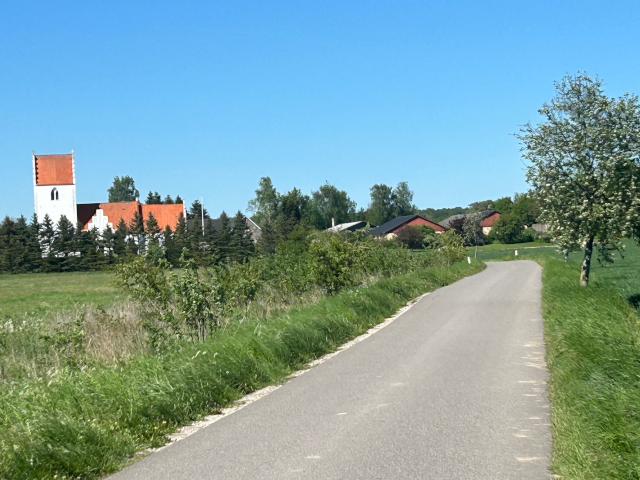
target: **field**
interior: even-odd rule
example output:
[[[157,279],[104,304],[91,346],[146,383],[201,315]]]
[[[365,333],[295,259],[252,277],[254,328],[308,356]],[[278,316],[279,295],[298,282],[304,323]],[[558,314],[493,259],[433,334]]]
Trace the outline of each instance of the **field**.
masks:
[[[8,317],[17,319],[29,315],[39,316],[52,312],[69,309],[79,304],[90,304],[104,306],[109,306],[122,294],[113,283],[114,276],[109,272],[76,272],[74,273],[26,274],[16,275],[0,275],[0,319]]]
[[[620,295],[636,308],[640,307],[640,248],[636,242],[631,240],[625,240],[623,243],[624,247],[623,256],[615,251],[613,264],[600,265],[595,258],[591,265],[591,283],[594,287],[606,285],[620,293]],[[518,249],[518,258],[525,256],[544,254],[562,260],[562,255],[558,253],[555,247],[548,244],[530,244],[506,245],[495,244],[484,246],[478,248],[478,260],[487,260],[516,259],[514,251]],[[583,256],[583,252],[575,252],[568,257],[571,262],[580,263]],[[472,257],[473,257],[473,250],[469,249]]]

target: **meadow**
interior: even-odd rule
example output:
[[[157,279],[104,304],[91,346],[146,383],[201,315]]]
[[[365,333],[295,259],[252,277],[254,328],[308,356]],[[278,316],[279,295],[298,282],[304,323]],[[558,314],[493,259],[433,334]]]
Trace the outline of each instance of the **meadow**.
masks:
[[[115,287],[114,276],[110,271],[100,271],[98,272],[85,272],[0,275],[0,319],[12,318],[17,319],[27,316],[40,316],[54,312],[71,309],[83,304],[88,304],[107,307],[125,296]]]
[[[613,252],[614,264],[601,264],[594,258],[591,265],[591,276],[590,281],[592,286],[607,286],[615,290],[636,309],[640,306],[640,247],[635,241],[627,239],[623,241],[623,253]],[[515,250],[518,250],[518,258],[524,258],[530,256],[547,255],[557,259],[564,259],[553,245],[545,244],[527,243],[529,244],[507,245],[495,244],[484,246],[478,248],[478,260],[487,261],[509,259],[515,259]],[[575,263],[581,263],[583,256],[583,252],[575,252],[570,254],[569,261]],[[473,257],[473,250],[469,248],[469,254]]]

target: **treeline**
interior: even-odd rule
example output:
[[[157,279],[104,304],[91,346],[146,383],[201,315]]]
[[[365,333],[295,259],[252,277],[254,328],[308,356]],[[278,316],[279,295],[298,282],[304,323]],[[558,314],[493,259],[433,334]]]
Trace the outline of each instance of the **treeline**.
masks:
[[[16,220],[6,217],[0,224],[0,274],[38,272],[42,273],[99,270],[143,253],[148,253],[156,259],[164,258],[175,266],[179,266],[181,253],[186,248],[188,252],[187,258],[193,259],[200,265],[212,265],[230,261],[242,263],[256,250],[244,215],[240,212],[234,217],[233,228],[229,217],[223,211],[219,227],[206,226],[204,234],[199,228],[188,230],[185,219],[181,215],[174,229],[167,227],[163,232],[152,214],[145,219],[137,212],[129,226],[122,219],[115,230],[108,228],[101,234],[96,230],[83,230],[81,226],[75,226],[63,215],[57,225],[46,215],[41,224],[34,213],[29,222],[23,215]]]

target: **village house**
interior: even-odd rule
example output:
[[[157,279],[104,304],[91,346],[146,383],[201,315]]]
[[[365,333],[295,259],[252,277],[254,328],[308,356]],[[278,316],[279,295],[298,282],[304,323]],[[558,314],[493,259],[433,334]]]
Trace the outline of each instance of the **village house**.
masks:
[[[72,149],[71,154],[37,155],[32,151],[34,194],[35,212],[40,223],[47,214],[53,223],[58,223],[63,215],[75,225],[81,225],[84,230],[95,229],[101,233],[108,228],[116,230],[121,219],[129,226],[133,220],[136,213],[140,214],[145,222],[153,215],[157,222],[160,229],[164,230],[167,226],[173,230],[177,225],[180,215],[186,216],[185,206],[181,204],[158,204],[151,205],[141,204],[138,200],[127,202],[110,202],[78,204],[76,200],[76,186],[74,153]]]
[[[441,225],[430,220],[420,215],[406,215],[391,220],[376,228],[372,229],[369,234],[388,239],[392,239],[396,237],[398,232],[410,226],[424,225],[433,228],[437,234],[445,231],[445,228]]]
[[[500,212],[493,210],[489,210],[481,212],[480,221],[480,226],[482,229],[484,235],[488,235],[491,231],[495,223],[500,217]],[[440,224],[447,229],[451,228],[451,224],[457,220],[464,219],[467,214],[456,214],[458,215],[453,215],[441,221]]]

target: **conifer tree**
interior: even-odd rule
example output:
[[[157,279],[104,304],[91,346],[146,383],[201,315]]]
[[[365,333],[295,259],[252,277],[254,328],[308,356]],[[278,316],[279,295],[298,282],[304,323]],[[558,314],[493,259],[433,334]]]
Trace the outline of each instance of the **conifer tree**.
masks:
[[[167,195],[164,200],[163,203],[166,204],[174,204],[174,200],[172,199],[170,195]]]
[[[166,259],[174,266],[179,266],[179,262],[181,251],[178,249],[176,241],[176,234],[172,232],[170,227],[167,225],[163,233],[163,242],[165,254]]]
[[[261,234],[256,244],[256,249],[260,254],[265,255],[269,255],[275,253],[276,248],[277,244],[277,234],[271,221],[272,220],[267,219],[264,223],[261,230]]]
[[[179,196],[181,195],[177,195],[175,200],[175,204],[183,204],[183,199]]]
[[[62,215],[57,225],[57,234],[54,243],[54,248],[56,255],[62,259],[64,259],[60,261],[62,270],[66,271],[73,268],[69,266],[75,262],[69,260],[69,258],[73,256],[72,253],[75,253],[74,242],[74,238],[76,233],[76,229],[66,216]]]
[[[234,218],[234,224],[231,230],[231,248],[230,255],[231,259],[242,264],[251,256],[254,251],[254,244],[246,218],[239,210]]]
[[[56,253],[54,249],[54,245],[56,238],[56,230],[52,221],[48,215],[45,215],[40,231],[40,244],[43,251],[43,259],[41,269],[46,272],[55,270],[57,261]]]
[[[213,222],[206,218],[202,246],[201,244],[199,264],[208,266],[215,265],[220,260],[220,251],[218,247],[218,229],[214,226]]]
[[[42,258],[42,250],[40,246],[40,233],[41,227],[38,221],[37,215],[34,213],[31,219],[31,222],[28,227],[28,255],[29,271],[35,272],[39,271]]]
[[[108,264],[112,264],[114,260],[115,240],[115,233],[108,225],[101,236],[100,249],[104,254]]]
[[[232,245],[232,241],[231,228],[229,218],[225,212],[223,211],[220,216],[219,221],[219,225],[213,238],[213,243],[219,255],[219,260],[225,260],[229,259]]]
[[[126,242],[128,233],[128,229],[125,221],[121,218],[117,226],[117,229],[114,234],[113,243],[113,252],[116,257],[121,257],[125,255],[127,250],[126,246]]]
[[[14,242],[14,238],[16,235],[16,223],[8,216],[6,216],[0,225],[0,273],[15,273],[15,257],[12,251]]]
[[[146,249],[145,247],[144,220],[141,214],[137,210],[129,227],[129,231],[133,238],[133,243],[135,244],[135,248],[133,249],[132,253],[136,254],[140,254],[144,253]]]
[[[146,226],[145,230],[149,245],[159,245],[160,237],[162,232],[160,229],[157,221],[152,213],[149,213],[148,219],[146,221]]]

